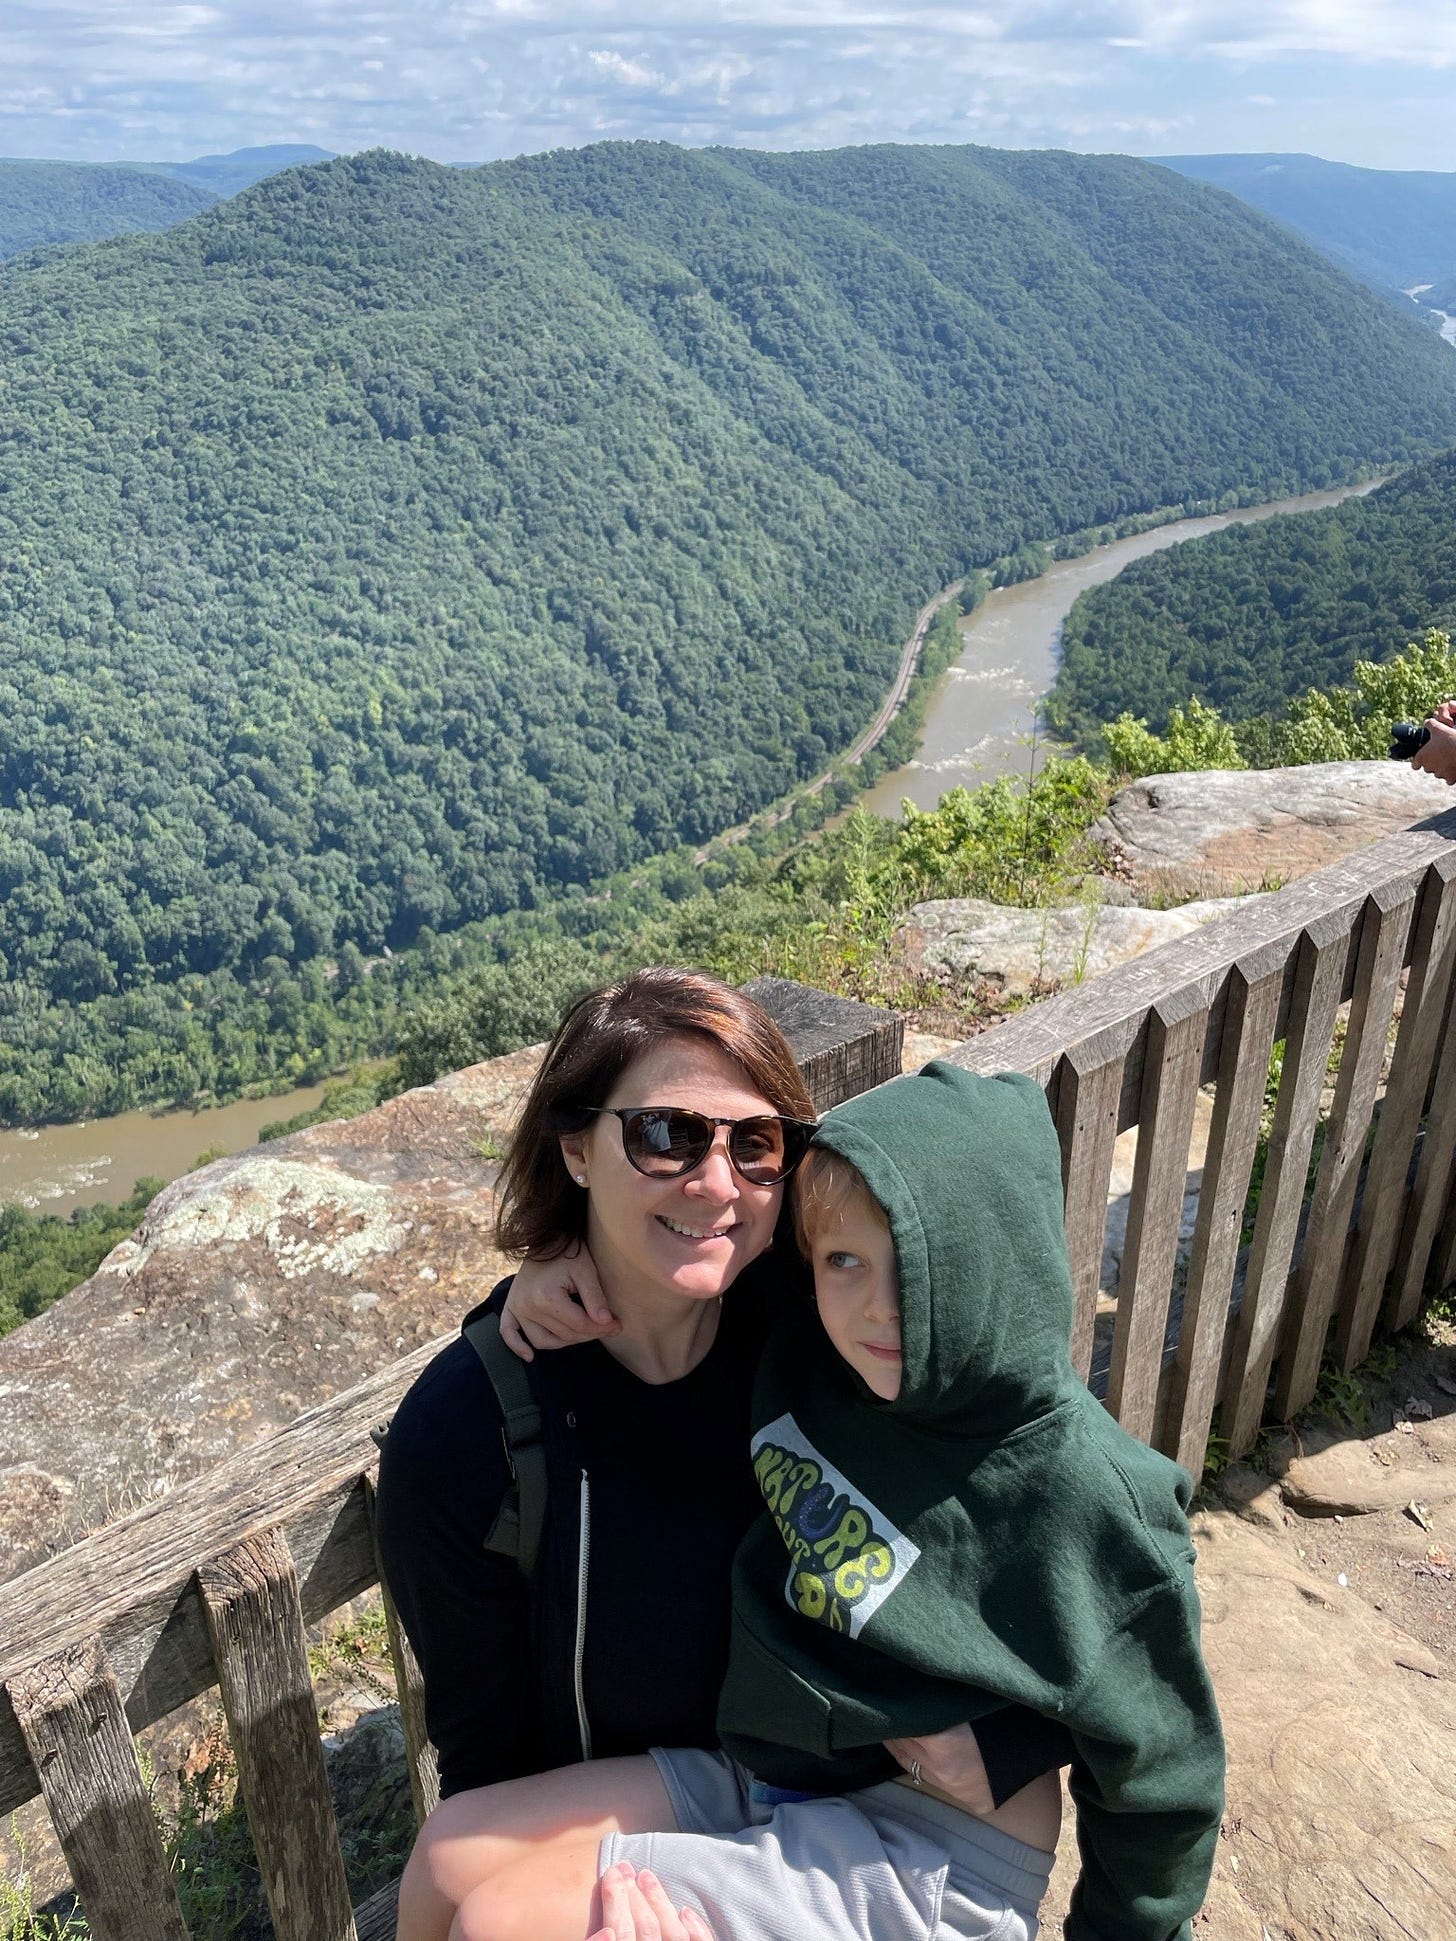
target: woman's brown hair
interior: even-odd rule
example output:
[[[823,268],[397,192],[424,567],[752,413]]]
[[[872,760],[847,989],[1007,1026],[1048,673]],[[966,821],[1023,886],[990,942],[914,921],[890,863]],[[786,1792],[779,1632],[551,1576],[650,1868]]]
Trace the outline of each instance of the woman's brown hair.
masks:
[[[577,999],[563,1017],[527,1097],[499,1179],[495,1238],[502,1251],[516,1256],[555,1257],[586,1235],[587,1195],[572,1183],[561,1156],[558,1133],[570,1127],[572,1111],[603,1104],[620,1075],[634,1059],[675,1035],[704,1039],[726,1054],[774,1109],[786,1117],[814,1119],[814,1108],[787,1040],[768,1012],[740,990],[702,973],[650,966]]]

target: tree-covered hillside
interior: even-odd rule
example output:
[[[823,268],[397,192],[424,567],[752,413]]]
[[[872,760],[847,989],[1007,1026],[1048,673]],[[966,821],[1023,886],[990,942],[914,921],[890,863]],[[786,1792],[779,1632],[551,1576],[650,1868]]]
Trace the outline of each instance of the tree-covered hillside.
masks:
[[[0,160],[0,260],[40,247],[96,240],[134,232],[164,230],[213,205],[218,192],[188,181],[126,165],[86,165],[44,161]]]
[[[1158,157],[1160,165],[1226,190],[1283,222],[1363,280],[1386,290],[1405,291],[1418,284],[1433,284],[1456,276],[1456,173],[1367,169],[1296,153]]]
[[[328,151],[312,146],[271,145],[200,157],[188,162],[149,164],[78,164],[48,161],[0,160],[0,261],[43,246],[102,240],[120,235],[163,230],[284,169],[330,159]]]
[[[66,1099],[109,1098],[103,1051],[125,1024],[251,986],[265,1040],[291,968],[398,949],[727,826],[816,769],[873,714],[915,604],[963,569],[1036,539],[1157,506],[1322,482],[1456,438],[1450,354],[1256,216],[1165,170],[1126,160],[907,147],[795,156],[617,143],[462,172],[377,153],[283,174],[163,235],[125,238],[0,275],[6,393],[0,459],[0,1115],[31,1116],[63,1067]],[[158,1068],[153,1096],[175,1092],[176,1070]]]
[[[1456,623],[1456,455],[1417,465],[1373,493],[1324,510],[1229,528],[1132,563],[1114,580],[1081,596],[1066,621],[1055,705],[1069,725],[1085,731],[1128,710],[1161,731],[1173,709],[1195,696],[1236,721],[1275,711],[1307,689],[1346,683],[1357,660],[1386,662],[1423,629]]]

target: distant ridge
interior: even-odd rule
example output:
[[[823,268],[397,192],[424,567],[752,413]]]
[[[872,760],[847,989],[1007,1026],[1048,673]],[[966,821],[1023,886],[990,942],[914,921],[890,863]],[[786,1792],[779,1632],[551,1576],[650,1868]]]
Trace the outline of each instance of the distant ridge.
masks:
[[[1283,222],[1360,279],[1383,291],[1405,292],[1418,285],[1447,285],[1456,279],[1456,173],[1377,170],[1333,162],[1309,155],[1273,153],[1153,157],[1157,164],[1225,190]]]
[[[242,147],[229,153],[204,155],[185,162],[148,164],[143,166],[210,191],[217,197],[230,196],[287,168],[334,160],[333,152],[313,145],[278,145]]]
[[[0,158],[0,261],[41,247],[97,241],[123,234],[162,231],[286,168],[331,159],[329,152],[316,147],[275,145],[174,163],[86,163]]]

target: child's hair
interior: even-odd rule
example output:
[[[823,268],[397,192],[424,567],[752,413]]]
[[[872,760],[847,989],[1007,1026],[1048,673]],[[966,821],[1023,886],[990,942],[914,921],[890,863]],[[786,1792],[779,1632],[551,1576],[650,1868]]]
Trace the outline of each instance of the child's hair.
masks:
[[[811,1146],[794,1176],[792,1199],[795,1239],[806,1260],[810,1255],[813,1241],[828,1220],[852,1198],[859,1200],[878,1222],[888,1230],[889,1223],[881,1205],[858,1170],[840,1155],[822,1146]]]

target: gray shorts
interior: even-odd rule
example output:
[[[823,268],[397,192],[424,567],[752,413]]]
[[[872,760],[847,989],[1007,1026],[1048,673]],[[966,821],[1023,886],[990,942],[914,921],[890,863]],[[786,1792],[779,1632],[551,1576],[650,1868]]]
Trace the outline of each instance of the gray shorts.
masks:
[[[600,1845],[602,1868],[624,1859],[658,1874],[675,1906],[693,1906],[708,1919],[720,1941],[960,1941],[1036,1941],[1037,1912],[1055,1858],[902,1783],[886,1782],[846,1796],[763,1804],[749,1797],[750,1775],[724,1752],[652,1749],[680,1829],[677,1833],[611,1834]]]

